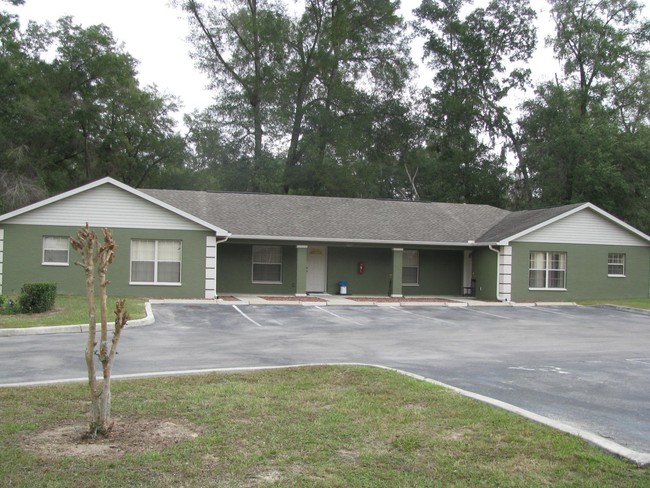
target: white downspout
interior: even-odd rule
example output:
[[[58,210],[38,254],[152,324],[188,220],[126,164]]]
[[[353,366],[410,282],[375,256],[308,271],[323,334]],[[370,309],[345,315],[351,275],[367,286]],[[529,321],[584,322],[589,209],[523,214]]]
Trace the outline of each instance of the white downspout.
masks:
[[[218,245],[227,241],[232,234],[229,233],[224,239],[220,241],[217,239],[215,242],[215,299],[219,298],[218,297],[217,289],[218,287],[217,275],[218,265]]]
[[[492,244],[491,246],[491,243],[488,247],[489,249],[497,254],[497,262],[496,285],[496,297],[497,301],[503,302],[504,301],[501,297],[499,290],[500,284],[500,252],[498,249],[494,249]]]

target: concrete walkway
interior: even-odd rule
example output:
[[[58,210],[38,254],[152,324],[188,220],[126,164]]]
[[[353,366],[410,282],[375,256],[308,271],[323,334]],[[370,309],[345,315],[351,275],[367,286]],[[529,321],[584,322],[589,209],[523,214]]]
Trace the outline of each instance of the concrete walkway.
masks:
[[[453,307],[476,306],[484,307],[489,306],[543,306],[576,305],[572,302],[524,302],[520,303],[512,302],[483,301],[472,297],[444,296],[417,296],[401,297],[341,295],[318,294],[303,296],[269,295],[247,295],[237,294],[220,296],[216,301],[221,304],[234,305],[245,304],[256,305],[296,305],[367,306],[371,305],[384,306],[434,306]]]

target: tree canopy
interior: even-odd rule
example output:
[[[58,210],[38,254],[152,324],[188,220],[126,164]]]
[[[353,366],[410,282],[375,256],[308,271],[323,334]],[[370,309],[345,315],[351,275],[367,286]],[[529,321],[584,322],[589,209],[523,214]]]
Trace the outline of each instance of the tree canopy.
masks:
[[[20,26],[15,15],[0,13],[0,205],[4,211],[107,174],[135,186],[412,199],[491,204],[516,209],[589,201],[650,232],[650,74],[648,67],[649,24],[637,0],[548,0],[542,4],[528,0],[422,0],[411,20],[405,19],[397,0],[179,0],[172,3],[190,24],[188,48],[198,68],[207,73],[212,97],[205,109],[185,114],[182,128],[174,124],[175,98],[138,83],[137,62],[103,25],[80,26],[67,16],[53,25]],[[561,69],[534,83],[531,77],[533,54],[541,41],[551,48]],[[541,5],[556,27],[548,39],[538,39],[534,24]],[[422,44],[422,59],[413,60],[411,45]],[[20,5],[22,0],[3,0],[5,4]],[[427,66],[426,80],[417,69]]]
[[[102,25],[83,27],[74,23],[71,17],[61,18],[56,25],[38,25],[31,22],[23,32],[16,17],[2,12],[0,16],[0,186],[3,190],[0,204],[4,212],[52,193],[62,191],[109,174],[130,185],[138,186],[153,182],[166,171],[184,164],[185,143],[176,130],[172,115],[176,108],[173,98],[159,93],[155,87],[140,88],[137,78],[137,62],[117,44],[108,28]]]

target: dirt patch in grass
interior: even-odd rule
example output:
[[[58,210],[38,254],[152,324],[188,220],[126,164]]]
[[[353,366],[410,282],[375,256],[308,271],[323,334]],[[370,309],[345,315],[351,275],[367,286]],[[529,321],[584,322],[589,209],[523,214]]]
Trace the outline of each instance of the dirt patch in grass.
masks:
[[[22,437],[22,447],[44,459],[59,459],[68,457],[116,459],[127,454],[158,450],[165,447],[198,437],[198,429],[182,421],[174,419],[145,419],[127,420],[116,418],[114,427],[109,436],[91,439],[86,436],[88,425],[79,423],[58,426],[45,431],[27,436]]]

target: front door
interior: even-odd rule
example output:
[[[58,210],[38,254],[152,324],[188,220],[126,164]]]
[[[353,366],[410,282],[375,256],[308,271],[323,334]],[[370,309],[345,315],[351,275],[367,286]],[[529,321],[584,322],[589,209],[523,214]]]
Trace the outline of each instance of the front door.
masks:
[[[322,293],[326,291],[327,267],[327,247],[323,246],[309,246],[307,252],[307,265],[306,288],[308,293]]]

